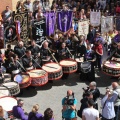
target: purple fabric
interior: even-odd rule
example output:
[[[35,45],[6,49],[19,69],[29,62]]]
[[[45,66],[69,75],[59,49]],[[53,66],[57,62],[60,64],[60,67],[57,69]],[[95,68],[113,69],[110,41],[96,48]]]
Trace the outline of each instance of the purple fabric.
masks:
[[[72,29],[72,22],[73,12],[71,11],[67,11],[61,10],[63,11],[58,11],[57,16],[57,27],[60,31],[65,32],[69,30],[71,27]]]
[[[43,115],[40,113],[36,113],[34,116],[34,113],[30,112],[28,116],[28,120],[37,120],[35,119],[43,120]]]
[[[52,34],[54,34],[54,32],[56,21],[56,12],[52,11],[47,11],[49,12],[45,12],[44,15],[46,18],[46,35],[49,36]]]
[[[24,120],[28,120],[28,116],[25,115],[23,109],[19,106],[14,106],[13,109],[13,116],[19,119]]]
[[[114,37],[113,41],[114,39],[114,42],[118,43],[119,41],[120,43],[120,35],[118,34]]]

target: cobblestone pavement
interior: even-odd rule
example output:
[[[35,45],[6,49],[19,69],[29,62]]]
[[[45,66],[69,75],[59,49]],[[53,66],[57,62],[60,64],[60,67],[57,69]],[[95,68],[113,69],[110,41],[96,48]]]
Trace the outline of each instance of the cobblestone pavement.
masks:
[[[55,117],[55,120],[61,120],[61,111],[62,107],[61,102],[62,98],[66,96],[66,91],[69,89],[73,90],[78,101],[77,108],[78,110],[80,106],[80,102],[79,102],[82,97],[83,90],[81,89],[84,87],[88,87],[86,86],[90,83],[86,81],[80,81],[79,78],[79,74],[77,73],[73,73],[75,74],[70,74],[69,78],[66,80],[59,80],[55,81],[52,83],[48,83],[45,85],[41,87],[37,87],[36,90],[32,88],[28,89],[29,90],[25,89],[23,95],[20,97],[18,98],[22,98],[24,101],[24,108],[26,112],[30,112],[34,104],[39,104],[40,106],[39,112],[43,114],[45,109],[49,107],[53,109]],[[101,94],[101,99],[105,93],[105,89],[106,87],[111,85],[111,82],[115,81],[119,81],[116,79],[111,79],[111,77],[106,75],[101,72],[103,71],[96,71],[96,79],[97,85],[100,90]],[[100,98],[98,101],[100,108]],[[80,118],[77,119],[80,120]],[[106,54],[105,55],[106,57]],[[105,60],[105,57],[104,58]]]

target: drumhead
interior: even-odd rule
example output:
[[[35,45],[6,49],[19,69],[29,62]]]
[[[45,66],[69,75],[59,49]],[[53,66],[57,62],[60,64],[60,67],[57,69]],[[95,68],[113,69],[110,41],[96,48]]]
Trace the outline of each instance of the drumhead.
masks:
[[[3,108],[5,111],[12,111],[14,105],[15,107],[17,104],[17,100],[15,98],[6,96],[1,98],[0,99],[0,104]]]
[[[12,88],[18,84],[15,82],[7,82],[9,83],[4,83],[2,84],[8,88]]]
[[[10,81],[11,79],[11,75],[8,73],[4,73],[4,82]]]
[[[7,96],[9,95],[9,90],[5,87],[0,87],[0,97]]]
[[[25,83],[30,80],[29,79],[30,76],[26,74],[21,74],[23,75],[19,74],[15,76],[14,81],[18,82],[19,84],[21,83]]]
[[[62,69],[60,65],[56,63],[46,63],[48,64],[44,64],[42,67],[42,69],[50,73],[51,72],[56,72],[61,69]]]
[[[20,73],[20,72],[19,68],[18,70],[14,70],[13,69],[12,74],[16,74]]]
[[[104,65],[110,68],[119,68],[120,70],[120,63],[113,61],[109,62],[111,61],[106,61]]]
[[[61,62],[60,60],[60,65],[63,66],[71,66],[76,64],[76,61],[70,60],[62,60]]]
[[[45,71],[40,69],[35,69],[37,70],[31,70],[30,72],[26,72],[31,76],[29,77],[40,77],[46,74],[46,72]]]

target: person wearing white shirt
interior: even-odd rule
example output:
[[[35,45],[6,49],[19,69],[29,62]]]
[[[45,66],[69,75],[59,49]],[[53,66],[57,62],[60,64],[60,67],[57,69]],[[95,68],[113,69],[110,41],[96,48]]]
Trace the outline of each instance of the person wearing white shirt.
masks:
[[[88,102],[88,108],[85,108],[83,111],[82,116],[82,120],[99,120],[99,111],[93,108],[94,102],[92,99],[89,99]]]

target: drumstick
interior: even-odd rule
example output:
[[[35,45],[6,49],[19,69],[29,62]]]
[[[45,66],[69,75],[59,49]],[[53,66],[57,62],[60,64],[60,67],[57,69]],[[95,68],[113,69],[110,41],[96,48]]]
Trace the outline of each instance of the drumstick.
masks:
[[[57,68],[46,65],[45,66],[47,67],[57,69]]]

